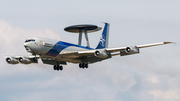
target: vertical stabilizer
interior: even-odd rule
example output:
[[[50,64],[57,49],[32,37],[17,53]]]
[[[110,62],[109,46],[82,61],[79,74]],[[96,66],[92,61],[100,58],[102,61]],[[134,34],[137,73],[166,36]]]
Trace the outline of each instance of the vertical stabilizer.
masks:
[[[98,49],[108,48],[108,44],[109,34],[109,28],[110,24],[109,23],[105,23],[104,29],[99,42],[98,46],[95,48]]]

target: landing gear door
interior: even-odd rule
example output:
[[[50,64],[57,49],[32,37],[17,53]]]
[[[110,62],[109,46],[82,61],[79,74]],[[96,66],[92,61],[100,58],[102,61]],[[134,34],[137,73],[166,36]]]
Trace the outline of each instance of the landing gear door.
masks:
[[[63,61],[58,61],[52,58],[41,58],[41,59],[44,64],[57,65],[58,64],[67,65],[67,63]]]

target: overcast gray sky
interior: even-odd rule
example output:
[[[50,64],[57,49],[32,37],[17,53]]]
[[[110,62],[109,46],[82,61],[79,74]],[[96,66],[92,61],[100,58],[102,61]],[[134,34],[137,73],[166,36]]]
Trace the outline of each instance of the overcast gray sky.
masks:
[[[3,101],[73,101],[142,101],[180,101],[180,44],[180,12],[180,1],[178,0],[28,0],[1,0],[0,7],[0,58],[0,84],[0,100]],[[172,41],[178,44],[173,44],[161,46],[142,49],[140,50],[140,54],[122,57],[117,56],[105,61],[93,64],[90,64],[88,69],[79,69],[77,64],[68,63],[68,65],[64,66],[64,70],[59,72],[53,70],[51,65],[45,65],[39,60],[39,64],[21,65],[23,64],[13,65],[7,64],[2,56],[11,55],[29,55],[23,46],[24,41],[29,37],[38,36],[61,40],[74,43],[77,43],[78,35],[65,32],[63,29],[68,26],[78,24],[94,24],[104,28],[104,24],[100,22],[106,22],[110,23],[110,28],[109,47],[116,47],[151,43],[165,41]],[[102,31],[100,31],[93,34],[89,34],[90,42],[90,47],[96,47],[101,35]]]

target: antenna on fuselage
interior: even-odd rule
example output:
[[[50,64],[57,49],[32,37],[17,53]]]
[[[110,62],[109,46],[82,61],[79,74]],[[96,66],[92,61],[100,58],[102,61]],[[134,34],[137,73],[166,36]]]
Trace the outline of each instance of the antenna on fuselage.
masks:
[[[79,45],[81,45],[82,41],[82,33],[86,34],[85,35],[86,43],[87,47],[90,47],[88,36],[88,33],[95,32],[101,30],[102,28],[95,25],[83,24],[81,25],[75,25],[64,28],[65,31],[75,33],[79,33],[78,44]]]

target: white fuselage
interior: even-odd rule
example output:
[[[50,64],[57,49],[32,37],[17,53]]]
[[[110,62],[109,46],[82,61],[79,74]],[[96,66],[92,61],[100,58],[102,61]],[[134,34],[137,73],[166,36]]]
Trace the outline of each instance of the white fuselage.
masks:
[[[24,46],[28,52],[29,52],[35,55],[40,55],[42,58],[45,57],[56,59],[63,61],[67,61],[76,62],[81,62],[77,59],[73,59],[78,57],[71,55],[66,55],[64,54],[75,52],[87,50],[91,50],[93,48],[88,48],[81,46],[65,42],[51,39],[39,37],[31,37],[33,38],[29,38],[25,41]]]

